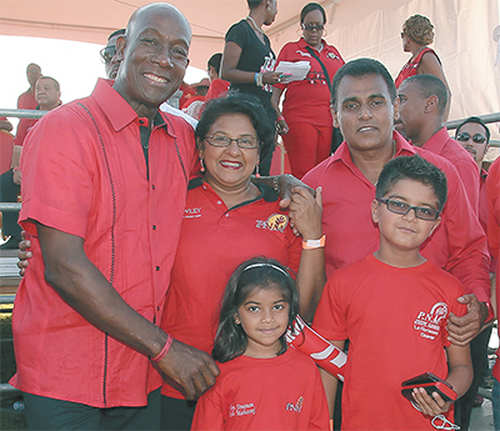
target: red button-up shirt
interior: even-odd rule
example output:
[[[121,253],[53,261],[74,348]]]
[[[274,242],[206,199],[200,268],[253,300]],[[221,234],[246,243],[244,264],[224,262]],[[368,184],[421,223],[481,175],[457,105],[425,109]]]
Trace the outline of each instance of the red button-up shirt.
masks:
[[[27,136],[20,167],[25,173],[22,187],[23,205],[20,217],[23,226],[32,236],[33,259],[17,293],[13,319],[13,329],[18,373],[10,381],[14,386],[29,393],[101,407],[146,405],[148,393],[161,386],[161,377],[152,367],[147,357],[110,337],[90,324],[63,300],[44,279],[44,266],[35,227],[31,220],[84,239],[84,248],[88,257],[129,305],[148,320],[159,323],[178,242],[186,195],[189,172],[194,158],[194,131],[183,119],[166,114],[158,114],[149,139],[149,177],[141,144],[140,127],[144,122],[121,96],[105,80],[99,80],[92,96],[68,104],[46,115]]]
[[[460,144],[450,137],[445,126],[438,131],[424,144],[422,148],[437,154],[450,161],[455,166],[464,185],[470,202],[474,210],[479,214],[479,197],[480,179],[478,166],[470,154]]]
[[[363,174],[353,162],[347,144],[344,142],[333,155],[306,174],[303,180],[314,189],[321,185],[323,189],[323,230],[327,237],[325,252],[326,269],[328,277],[336,269],[360,260],[367,255],[377,250],[379,246],[379,232],[371,217],[370,205],[375,196],[375,187]],[[463,283],[467,293],[474,292],[480,301],[486,301],[489,296],[489,276],[488,271],[489,259],[486,242],[486,237],[466,196],[465,190],[456,170],[448,161],[433,153],[411,145],[395,131],[396,151],[395,156],[410,156],[418,154],[444,171],[448,181],[448,199],[442,214],[442,221],[430,239],[425,242],[421,248],[421,254],[435,264],[449,271]]]

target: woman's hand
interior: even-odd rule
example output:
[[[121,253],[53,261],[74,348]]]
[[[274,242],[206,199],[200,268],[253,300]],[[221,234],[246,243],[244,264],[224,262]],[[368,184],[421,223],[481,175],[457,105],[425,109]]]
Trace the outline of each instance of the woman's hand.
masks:
[[[294,187],[291,197],[291,202],[289,208],[290,224],[295,233],[299,233],[305,240],[316,239],[320,239],[322,235],[322,198],[321,187],[317,188],[315,197],[306,189],[302,187]]]
[[[26,269],[29,265],[29,261],[32,257],[31,246],[31,241],[26,239],[25,238],[25,231],[22,231],[21,233],[23,240],[19,243],[18,260],[17,265],[19,269],[20,276],[24,276]]]
[[[281,82],[284,77],[285,77],[283,73],[279,72],[266,72],[262,74],[262,81],[264,84],[268,84],[273,85]]]

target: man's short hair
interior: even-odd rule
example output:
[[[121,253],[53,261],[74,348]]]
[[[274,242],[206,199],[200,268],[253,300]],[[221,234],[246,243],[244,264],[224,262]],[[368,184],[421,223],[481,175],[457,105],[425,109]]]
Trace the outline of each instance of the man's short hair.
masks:
[[[378,179],[376,187],[376,198],[381,199],[390,192],[397,182],[404,179],[408,179],[416,181],[428,186],[431,186],[438,200],[438,210],[441,211],[444,206],[447,199],[447,180],[445,174],[438,168],[418,155],[412,156],[402,156],[394,158],[385,165]]]
[[[40,79],[39,77],[38,81],[42,79],[48,79],[53,81],[55,85],[57,91],[60,91],[60,85],[58,81],[54,78],[50,76],[40,76]]]
[[[259,6],[263,1],[264,0],[247,0],[247,2],[249,9],[253,9]]]
[[[220,66],[222,59],[222,53],[215,53],[217,54],[213,54],[208,61],[208,65],[210,68],[210,66],[214,68],[217,73],[218,76],[220,71]]]
[[[473,116],[466,119],[456,128],[455,137],[456,138],[459,133],[459,130],[466,124],[471,123],[475,123],[480,125],[485,129],[486,139],[486,144],[489,144],[490,136],[490,131],[486,124],[480,118],[476,116]]]
[[[404,81],[405,84],[409,84],[413,83],[417,84],[420,94],[425,98],[435,95],[438,99],[438,111],[440,115],[444,115],[445,110],[448,100],[448,92],[446,87],[442,81],[434,75],[424,74],[418,74],[420,75],[415,75],[408,78]]]
[[[108,37],[108,41],[112,38],[119,35],[124,35],[126,31],[126,29],[124,28],[122,28],[112,32]]]
[[[354,60],[348,62],[338,70],[334,77],[332,85],[332,102],[336,108],[337,91],[341,81],[345,76],[360,77],[367,75],[377,75],[382,77],[386,83],[392,102],[396,97],[396,88],[393,80],[390,74],[384,65],[380,62],[376,60],[368,58],[362,58]]]

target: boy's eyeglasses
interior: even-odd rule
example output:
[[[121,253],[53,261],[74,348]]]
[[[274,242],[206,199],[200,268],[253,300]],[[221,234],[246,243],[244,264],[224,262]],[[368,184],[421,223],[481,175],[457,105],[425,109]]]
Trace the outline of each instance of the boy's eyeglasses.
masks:
[[[457,135],[456,140],[458,141],[465,142],[472,138],[472,139],[474,143],[478,143],[480,144],[485,142],[486,141],[486,137],[479,133],[475,134],[471,137],[470,133],[465,132],[461,132],[461,133]]]
[[[302,24],[301,26],[303,30],[309,31],[311,32],[316,30],[316,31],[320,32],[324,30],[324,25],[320,24]]]
[[[229,147],[234,141],[240,149],[254,149],[258,147],[258,142],[257,137],[251,135],[241,136],[237,138],[231,138],[228,136],[223,134],[217,133],[213,135],[205,137],[204,140],[211,145],[217,147]]]
[[[439,215],[439,211],[435,208],[427,207],[410,206],[410,205],[402,201],[394,199],[381,199],[377,198],[377,201],[386,205],[387,209],[391,212],[401,215],[406,215],[412,210],[414,210],[415,216],[417,218],[428,221],[432,221],[437,219]]]
[[[109,63],[113,57],[116,53],[116,46],[114,45],[109,45],[99,51],[100,55],[102,59],[105,63]]]

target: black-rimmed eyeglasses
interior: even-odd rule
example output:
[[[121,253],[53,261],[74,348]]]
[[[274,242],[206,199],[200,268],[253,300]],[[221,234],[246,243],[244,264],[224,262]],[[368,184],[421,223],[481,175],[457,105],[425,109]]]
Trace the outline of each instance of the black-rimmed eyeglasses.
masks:
[[[467,132],[462,132],[457,135],[456,140],[458,141],[465,142],[472,138],[473,142],[476,143],[481,144],[485,142],[487,140],[485,136],[479,133],[477,133],[472,136]]]
[[[105,63],[109,63],[116,53],[116,46],[114,45],[108,45],[99,51],[100,55],[102,59]]]
[[[440,213],[437,209],[430,207],[426,207],[412,206],[405,202],[395,199],[385,199],[377,198],[377,201],[386,205],[386,206],[389,211],[399,215],[406,215],[412,210],[414,210],[415,216],[417,218],[428,221],[432,221],[437,219]]]
[[[219,133],[209,136],[205,137],[204,140],[209,144],[216,147],[229,147],[234,141],[240,149],[253,149],[258,148],[259,144],[257,137],[250,135],[244,135],[237,138],[232,138],[226,135]]]

